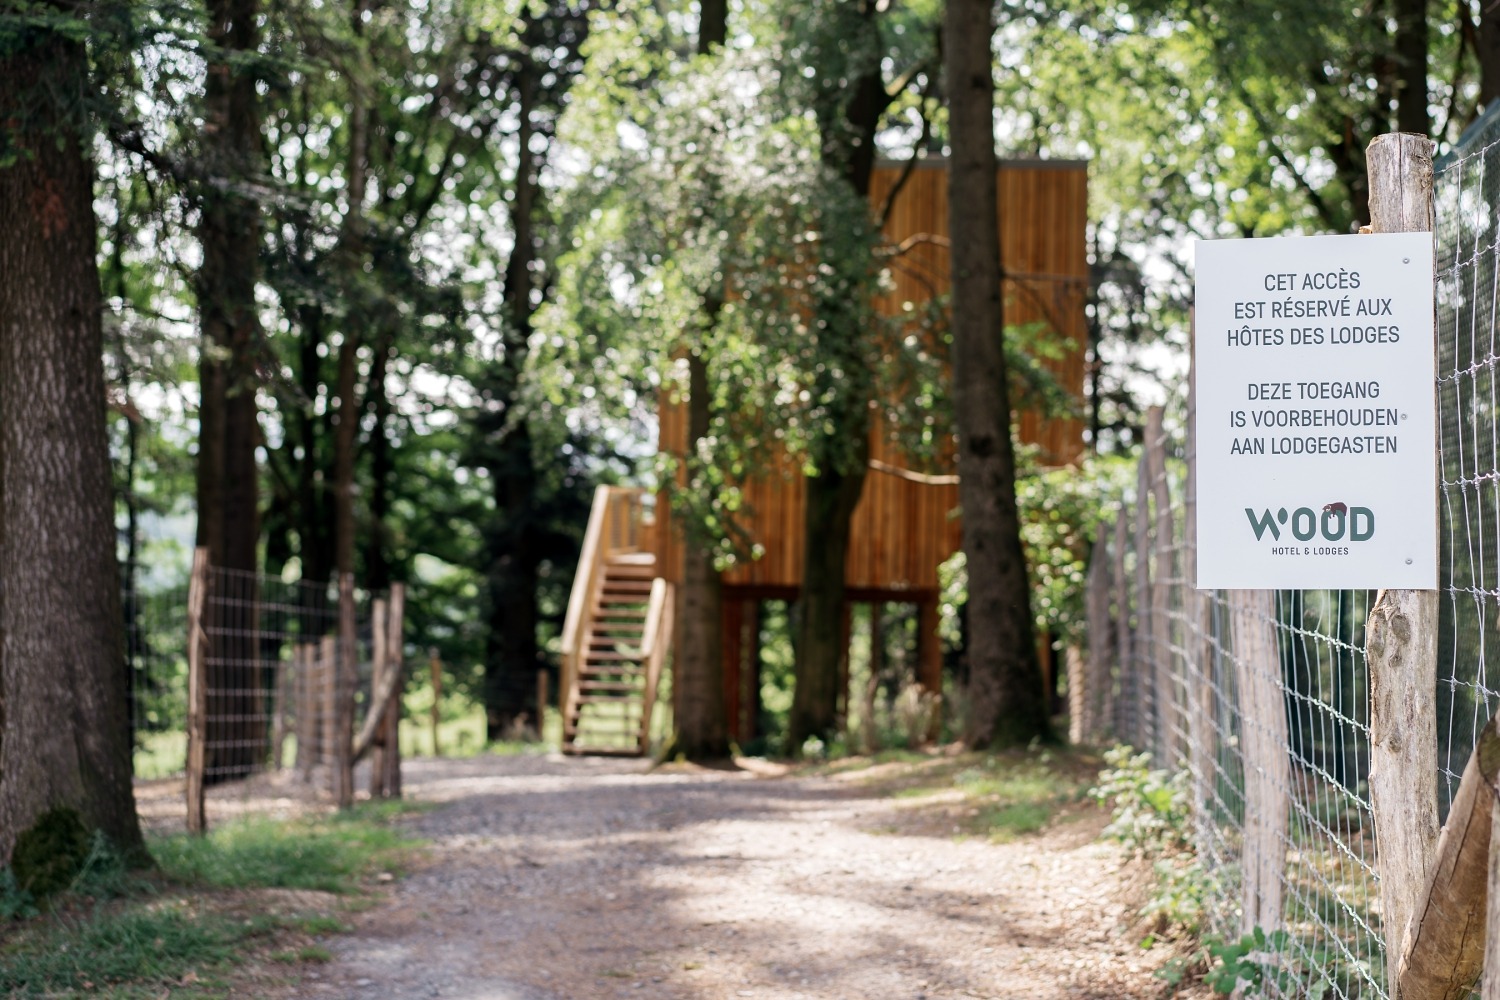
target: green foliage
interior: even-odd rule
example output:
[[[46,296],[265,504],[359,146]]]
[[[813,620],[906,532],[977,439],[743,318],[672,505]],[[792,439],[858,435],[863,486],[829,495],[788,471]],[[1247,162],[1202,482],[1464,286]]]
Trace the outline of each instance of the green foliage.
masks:
[[[204,837],[181,835],[154,841],[150,848],[163,872],[181,881],[221,888],[276,887],[346,893],[358,890],[362,878],[379,869],[395,866],[414,842],[357,809],[352,815],[327,819],[284,822],[262,819],[249,819],[217,827]]]
[[[1105,752],[1106,769],[1102,771],[1090,796],[1112,808],[1113,818],[1105,833],[1144,855],[1157,855],[1184,850],[1188,847],[1191,804],[1185,772],[1172,773],[1162,769],[1150,769],[1150,753],[1135,754],[1128,746],[1120,745]]]
[[[1147,901],[1140,911],[1141,916],[1154,924],[1165,936],[1195,935],[1200,931],[1207,908],[1214,899],[1221,898],[1223,889],[1218,880],[1207,871],[1196,857],[1180,854],[1155,860],[1152,867],[1157,881]]]
[[[1064,643],[1086,643],[1086,580],[1093,539],[1100,525],[1112,519],[1115,500],[1127,494],[1135,474],[1132,462],[1118,456],[1088,456],[1076,467],[1046,468],[1038,464],[1034,449],[1021,449],[1021,469],[1016,485],[1018,506],[1022,520],[1021,535],[1032,585],[1032,606],[1036,628]],[[964,554],[960,550],[938,570],[942,595],[940,630],[945,642],[956,647],[962,641],[960,610],[967,598],[967,574]]]

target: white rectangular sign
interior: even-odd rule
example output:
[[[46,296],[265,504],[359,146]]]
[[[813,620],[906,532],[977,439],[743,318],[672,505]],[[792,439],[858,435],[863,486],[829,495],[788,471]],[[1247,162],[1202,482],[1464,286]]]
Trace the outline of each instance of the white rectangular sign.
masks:
[[[1199,241],[1196,245],[1196,330],[1195,349],[1198,587],[1203,588],[1437,588],[1437,567],[1433,254],[1431,233]]]

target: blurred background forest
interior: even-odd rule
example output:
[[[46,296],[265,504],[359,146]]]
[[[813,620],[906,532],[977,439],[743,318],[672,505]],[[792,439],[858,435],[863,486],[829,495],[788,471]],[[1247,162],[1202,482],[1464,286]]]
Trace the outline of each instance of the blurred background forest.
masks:
[[[890,283],[895,249],[881,244],[864,199],[852,200],[829,180],[829,116],[865,114],[875,158],[900,168],[950,152],[939,1],[631,0],[220,0],[99,3],[6,3],[0,51],[19,52],[34,31],[59,31],[87,50],[87,76],[64,103],[91,122],[115,516],[133,660],[139,771],[181,766],[149,734],[181,729],[183,663],[148,654],[179,641],[189,560],[196,542],[223,568],[319,582],[347,571],[371,591],[408,583],[407,641],[442,665],[449,735],[469,748],[524,732],[538,669],[556,672],[568,596],[595,486],[616,483],[657,488],[702,538],[719,570],[757,557],[731,527],[740,481],[782,448],[811,471],[844,461],[821,450],[851,382],[879,408],[911,456],[942,455],[955,430],[942,372],[951,340],[940,300],[916,320],[931,336],[870,336],[850,346],[811,328],[807,304]],[[1116,458],[1139,442],[1147,405],[1167,403],[1169,428],[1182,426],[1194,238],[1351,231],[1367,219],[1364,149],[1373,136],[1399,128],[1451,144],[1500,90],[1500,12],[1470,0],[1006,1],[996,5],[994,129],[1001,157],[1087,161],[1089,271],[1084,396],[1058,392],[1045,363],[1069,349],[1038,324],[1006,330],[1017,405],[1082,420],[1087,457],[1058,470],[1023,452],[1018,484],[1037,627],[1061,648],[1082,628],[1082,582],[1094,521],[1133,474]],[[784,751],[793,672],[791,608],[774,604],[762,618],[764,750]],[[657,451],[657,402],[689,387],[697,371],[711,388],[685,469]],[[914,611],[882,609],[892,706],[917,657]],[[943,630],[949,667],[962,668],[965,593],[961,559],[946,567]],[[425,713],[434,695],[428,671],[412,668],[408,708]],[[793,261],[811,243],[824,248],[813,279]],[[705,18],[725,25],[719,46],[702,44]]]

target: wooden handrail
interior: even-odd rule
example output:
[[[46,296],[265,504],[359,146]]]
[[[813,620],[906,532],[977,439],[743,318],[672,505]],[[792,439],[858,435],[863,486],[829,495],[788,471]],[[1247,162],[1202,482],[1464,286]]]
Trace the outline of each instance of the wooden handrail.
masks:
[[[577,660],[582,640],[590,623],[592,598],[602,561],[605,529],[610,503],[610,487],[601,486],[596,489],[571,591],[561,638],[561,682],[558,688],[565,720],[577,695]]]
[[[641,656],[647,666],[638,746],[643,754],[649,750],[650,728],[660,676],[670,642],[673,620],[673,586],[659,576],[653,582],[649,600]]]
[[[566,720],[579,695],[577,683],[585,639],[591,627],[594,599],[603,580],[605,565],[610,557],[619,553],[633,551],[640,508],[641,489],[601,485],[596,489],[567,608],[561,639],[561,682],[559,686],[560,707]]]

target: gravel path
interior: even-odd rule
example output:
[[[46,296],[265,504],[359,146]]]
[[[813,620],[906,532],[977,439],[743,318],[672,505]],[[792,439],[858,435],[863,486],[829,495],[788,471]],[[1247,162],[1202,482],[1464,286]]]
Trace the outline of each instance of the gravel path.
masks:
[[[410,794],[441,806],[404,821],[430,844],[424,859],[379,905],[352,918],[354,931],[333,940],[334,961],[307,973],[289,996],[397,1000],[438,997],[460,1000],[585,1000],[589,998],[849,998],[1128,998],[1161,996],[1148,959],[1120,933],[1127,916],[1120,853],[1095,839],[1099,824],[1095,816],[1006,844],[956,840],[932,824],[932,804],[879,795],[862,778],[792,778],[681,768],[648,773],[643,763],[553,756],[409,761],[404,777]]]

